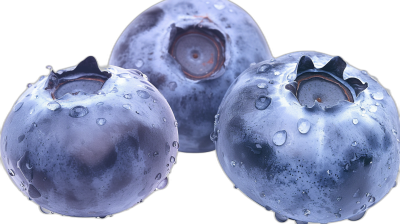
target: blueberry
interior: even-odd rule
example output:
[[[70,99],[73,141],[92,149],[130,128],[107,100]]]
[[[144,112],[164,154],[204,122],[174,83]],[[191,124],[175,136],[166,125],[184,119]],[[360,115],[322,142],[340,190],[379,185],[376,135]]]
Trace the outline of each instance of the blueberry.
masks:
[[[187,0],[167,0],[153,6],[138,16],[125,30],[115,45],[110,60],[110,64],[122,67],[139,69],[149,76],[149,80],[158,88],[168,101],[177,119],[179,127],[181,148],[179,150],[185,152],[207,152],[215,149],[210,140],[210,132],[213,128],[214,116],[226,90],[236,77],[253,63],[271,59],[272,57],[263,35],[254,20],[242,9],[233,3],[226,0],[211,0],[207,1]]]
[[[90,217],[104,217],[128,209],[141,201],[156,189],[161,189],[166,186],[168,174],[174,163],[170,161],[171,157],[176,158],[178,148],[173,146],[178,140],[178,134],[173,113],[164,97],[147,79],[145,75],[136,70],[127,70],[112,66],[105,70],[99,70],[95,58],[89,57],[75,67],[69,68],[55,72],[51,71],[49,75],[35,83],[36,88],[29,88],[22,94],[9,114],[4,124],[1,136],[1,152],[3,163],[11,179],[22,192],[40,206],[42,211],[53,212],[69,216]],[[166,145],[170,146],[168,152],[164,150]],[[125,105],[130,105],[128,110]]]
[[[274,211],[278,216],[296,220],[300,223],[327,223],[345,219],[356,220],[362,217],[368,208],[379,202],[395,184],[399,168],[400,130],[398,111],[392,98],[385,88],[366,73],[346,64],[340,57],[332,57],[318,52],[299,52],[279,57],[273,62],[267,61],[256,64],[239,76],[227,92],[219,108],[214,135],[215,144],[219,161],[225,172],[235,185],[249,197],[257,203]]]

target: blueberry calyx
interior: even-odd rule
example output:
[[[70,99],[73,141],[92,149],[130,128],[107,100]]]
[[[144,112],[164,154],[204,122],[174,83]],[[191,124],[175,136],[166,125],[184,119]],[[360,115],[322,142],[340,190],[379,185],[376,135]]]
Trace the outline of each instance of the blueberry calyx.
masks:
[[[48,90],[51,95],[53,99],[59,99],[64,95],[68,93],[75,95],[81,92],[92,94],[96,93],[111,76],[111,74],[105,71],[101,71],[96,60],[93,56],[89,56],[77,65],[76,68],[71,71],[66,71],[61,73],[55,72],[52,69],[47,80],[45,90]]]
[[[302,106],[312,107],[316,101],[326,107],[331,107],[337,105],[341,100],[353,103],[358,95],[368,87],[368,83],[362,83],[358,78],[349,78],[344,81],[343,74],[347,66],[346,62],[339,56],[332,58],[323,68],[316,68],[312,60],[306,56],[302,56],[297,65],[297,73],[295,81],[286,85],[285,88],[293,93]]]

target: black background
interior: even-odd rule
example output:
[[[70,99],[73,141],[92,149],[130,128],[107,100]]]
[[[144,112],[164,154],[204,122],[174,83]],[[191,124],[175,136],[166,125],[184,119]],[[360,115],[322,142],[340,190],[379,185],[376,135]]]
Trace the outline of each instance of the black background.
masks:
[[[0,3],[0,67],[1,71],[0,92],[0,120],[2,124],[13,105],[28,83],[36,82],[40,75],[48,75],[45,65],[52,65],[56,70],[75,65],[89,55],[93,55],[103,67],[107,64],[111,51],[118,37],[129,23],[140,13],[159,1],[155,0],[140,1],[134,0],[95,1],[93,0],[73,1],[4,1]],[[400,43],[400,15],[398,11],[400,3],[392,1],[377,2],[358,0],[348,1],[344,0],[328,1],[313,0],[295,1],[275,1],[233,0],[253,16],[261,28],[275,57],[295,51],[312,50],[340,56],[348,63],[377,77],[381,84],[390,90],[396,102],[400,102]],[[166,189],[155,192],[138,205],[133,208],[103,220],[62,217],[58,215],[46,215],[40,212],[37,205],[27,199],[12,183],[4,169],[0,170],[0,203],[1,219],[8,222],[75,223],[113,222],[118,223],[174,223],[178,224],[231,223],[277,223],[272,212],[268,212],[235,189],[219,165],[215,152],[200,154],[191,154],[179,153],[176,165],[170,175],[170,182]],[[400,191],[398,187],[369,211],[359,224],[385,223],[398,223],[398,208],[400,201]],[[344,221],[339,223],[347,224],[352,222]]]

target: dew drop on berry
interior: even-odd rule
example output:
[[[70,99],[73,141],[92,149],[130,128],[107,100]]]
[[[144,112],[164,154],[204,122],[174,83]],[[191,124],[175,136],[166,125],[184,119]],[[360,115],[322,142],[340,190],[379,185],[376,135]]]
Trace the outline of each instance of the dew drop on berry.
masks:
[[[369,112],[374,113],[377,111],[378,107],[375,105],[371,105],[369,108]]]
[[[163,189],[167,186],[168,182],[168,177],[165,178],[158,184],[157,189],[161,190],[162,189]]]
[[[231,161],[231,166],[234,167],[236,166],[236,161]]]
[[[357,122],[359,122],[357,118],[354,118],[352,122],[354,123],[352,124],[356,124],[355,125],[359,123]]]
[[[265,89],[267,86],[267,84],[265,83],[260,83],[256,85],[258,86],[257,87],[261,89]]]
[[[155,178],[156,180],[160,180],[161,178],[161,173],[158,173]]]
[[[280,131],[279,131],[275,133],[273,137],[273,141],[275,145],[279,146],[283,145],[286,141],[287,136],[287,132],[284,130]]]
[[[51,211],[40,206],[41,207],[39,207],[42,213],[47,214],[51,214],[52,212]]]
[[[40,192],[31,184],[29,184],[28,189],[28,193],[31,198],[40,198],[41,196]]]
[[[358,144],[357,143],[355,140],[352,144],[353,148],[354,147]]]
[[[15,172],[11,169],[8,169],[8,172],[10,176],[15,176]]]
[[[83,106],[76,106],[71,109],[70,108],[69,116],[73,117],[74,118],[78,118],[86,116],[89,112],[87,108]]]
[[[176,141],[174,141],[172,145],[174,148],[179,149],[179,143]]]
[[[373,93],[372,96],[375,100],[382,100],[384,97],[382,92],[375,92],[377,93]]]
[[[143,61],[139,59],[139,61],[138,59],[135,63],[135,66],[138,68],[142,67],[144,64],[144,62]]]
[[[305,119],[301,118],[300,120],[299,118],[298,124],[297,124],[299,132],[303,134],[309,133],[308,132],[310,129],[311,125],[309,121]]]
[[[275,213],[275,217],[278,222],[285,222],[289,219],[287,217],[276,212]]]
[[[265,110],[269,106],[271,102],[271,98],[270,98],[266,96],[261,96],[257,98],[255,102],[255,107],[259,110]]]
[[[174,164],[175,162],[175,157],[171,156],[170,158],[170,162]]]
[[[61,106],[58,102],[54,101],[51,102],[47,104],[47,108],[50,110],[55,111],[61,108]]]
[[[219,2],[215,4],[214,3],[214,7],[219,10],[221,10],[225,8],[225,5],[221,2]]]
[[[165,151],[166,155],[168,155],[170,151],[170,146],[167,142],[165,146]]]
[[[132,97],[132,95],[130,94],[126,94],[125,93],[124,98],[129,99],[133,98]]]
[[[168,85],[168,86],[171,91],[175,91],[175,90],[177,87],[177,83],[175,82],[170,82]]]
[[[264,73],[268,72],[268,71],[271,66],[268,64],[263,64],[265,65],[261,65],[258,70],[257,73],[259,74],[260,73]]]
[[[210,140],[214,142],[218,140],[218,136],[216,132],[214,131],[212,132],[211,132],[210,136]]]
[[[128,110],[131,110],[131,106],[128,104],[124,104],[122,107]]]
[[[374,203],[375,201],[375,197],[371,197],[368,201],[370,203]]]
[[[349,218],[350,221],[357,221],[361,219],[365,214],[365,212],[362,212],[358,214]]]
[[[97,124],[101,126],[102,126],[106,123],[106,119],[104,118],[98,118],[96,121]]]
[[[307,209],[304,209],[303,211],[305,216],[309,216],[311,213],[311,211]]]
[[[19,109],[23,106],[24,102],[21,102],[17,103],[14,107],[14,112],[17,112],[19,110],[21,110]]]
[[[113,87],[113,89],[109,92],[112,93],[117,93],[118,91],[119,90],[115,87]]]
[[[148,99],[150,96],[148,92],[142,90],[138,90],[137,93],[138,96],[144,99]]]
[[[30,83],[28,83],[27,86],[29,88],[33,85]]]

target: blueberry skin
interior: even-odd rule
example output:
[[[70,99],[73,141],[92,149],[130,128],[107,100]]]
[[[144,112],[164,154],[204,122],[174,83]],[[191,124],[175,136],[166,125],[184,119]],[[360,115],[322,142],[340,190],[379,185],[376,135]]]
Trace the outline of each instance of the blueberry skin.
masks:
[[[111,55],[109,63],[120,67],[139,69],[147,75],[150,81],[165,96],[174,112],[179,124],[180,140],[181,146],[179,151],[196,153],[211,151],[215,149],[209,137],[210,133],[213,129],[213,121],[219,105],[226,91],[237,76],[241,74],[250,64],[266,60],[270,60],[272,56],[262,33],[251,16],[238,6],[226,0],[219,1],[213,0],[202,1],[186,0],[166,0],[151,7],[134,19],[118,39]],[[221,33],[225,41],[225,63],[220,71],[208,78],[201,80],[193,80],[186,77],[177,61],[168,52],[171,42],[171,31],[176,27],[185,29],[192,26],[213,29]]]
[[[102,217],[120,212],[134,206],[154,191],[167,177],[175,161],[178,149],[178,134],[173,113],[167,102],[160,92],[140,73],[111,66],[106,70],[113,75],[104,84],[98,94],[85,94],[81,92],[76,95],[67,94],[57,100],[53,100],[48,91],[44,90],[48,77],[43,77],[24,92],[19,98],[4,123],[1,138],[1,152],[3,163],[15,185],[28,197],[43,208],[62,215],[82,217]],[[131,109],[127,109],[122,105],[130,105]],[[74,70],[69,67],[62,72]]]
[[[296,97],[284,87],[296,78],[296,67],[301,56],[308,55],[318,68],[323,66],[333,57],[321,53],[313,52],[298,52],[282,56],[272,62],[266,61],[251,67],[238,77],[227,92],[219,108],[215,129],[214,140],[219,161],[226,174],[239,189],[258,204],[274,211],[280,217],[285,217],[299,221],[325,223],[362,217],[366,210],[381,200],[395,185],[399,167],[399,116],[394,102],[387,90],[365,72],[348,65],[344,72],[344,79],[353,77],[369,84],[368,88],[359,94],[354,103],[340,101],[338,105],[323,109],[319,102],[310,108],[301,106]],[[268,97],[272,100],[266,108],[260,107],[259,96]],[[309,120],[310,130],[298,127],[300,119]],[[273,138],[278,133],[287,138]]]

